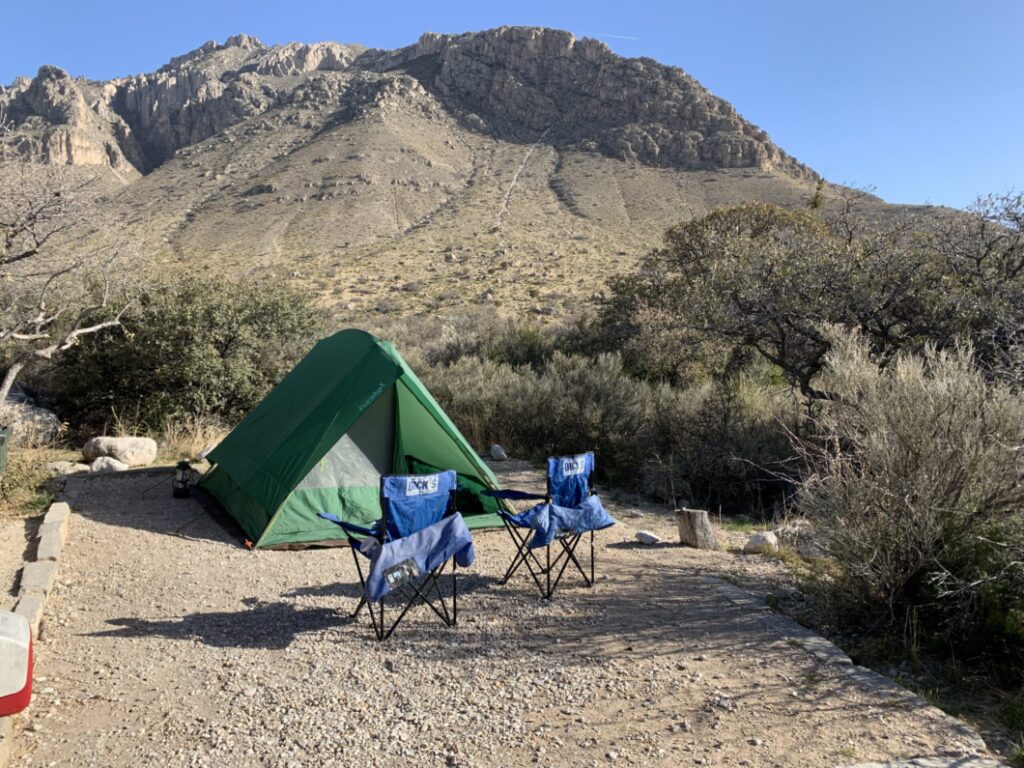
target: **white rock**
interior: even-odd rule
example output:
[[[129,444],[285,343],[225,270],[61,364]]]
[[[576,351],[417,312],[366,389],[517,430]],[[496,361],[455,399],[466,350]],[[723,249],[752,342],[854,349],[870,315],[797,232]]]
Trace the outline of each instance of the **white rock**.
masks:
[[[157,444],[154,439],[143,437],[118,437],[102,436],[90,439],[82,449],[83,455],[89,461],[103,457],[110,457],[131,467],[144,466],[151,464],[156,459],[157,449]]]
[[[501,445],[497,444],[492,444],[490,448],[490,455],[492,460],[499,461],[504,461],[508,459],[507,453]]]
[[[780,546],[777,536],[773,533],[769,531],[752,533],[745,544],[743,549],[744,553],[753,554],[757,554],[776,549]]]
[[[101,456],[93,461],[90,467],[90,472],[116,472],[125,471],[131,467],[127,464],[107,456]]]
[[[0,423],[10,427],[10,438],[13,443],[27,445],[45,445],[53,443],[59,436],[63,428],[61,421],[54,413],[44,408],[24,403],[8,401],[0,410]]]
[[[48,470],[53,473],[59,475],[66,475],[90,471],[90,467],[86,464],[67,461],[58,461],[46,464]]]
[[[662,541],[660,537],[646,530],[636,531],[635,538],[641,543],[648,546],[657,544]]]

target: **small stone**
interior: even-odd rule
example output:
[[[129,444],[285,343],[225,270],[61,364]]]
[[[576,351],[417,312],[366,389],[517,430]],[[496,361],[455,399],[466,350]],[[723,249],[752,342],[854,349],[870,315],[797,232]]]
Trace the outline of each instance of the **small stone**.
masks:
[[[636,531],[635,537],[640,543],[645,545],[650,546],[660,543],[662,541],[660,537],[655,534],[645,530]]]
[[[86,464],[68,461],[49,462],[46,466],[51,473],[58,475],[66,475],[89,471],[89,466]]]
[[[779,544],[778,538],[774,533],[767,531],[752,533],[743,547],[743,552],[749,554],[759,554],[774,550],[778,548]]]
[[[247,697],[252,697],[257,693],[257,689],[254,687],[250,687],[243,690],[243,695]]]
[[[105,456],[101,456],[93,461],[90,467],[90,471],[94,473],[101,472],[120,472],[130,469],[129,465],[116,459]]]

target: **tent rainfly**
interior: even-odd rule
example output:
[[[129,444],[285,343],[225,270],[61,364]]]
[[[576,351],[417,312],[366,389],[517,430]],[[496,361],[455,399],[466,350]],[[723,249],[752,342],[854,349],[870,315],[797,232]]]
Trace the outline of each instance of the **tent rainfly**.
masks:
[[[292,547],[338,539],[338,526],[317,516],[319,511],[332,512],[344,520],[364,525],[380,517],[379,484],[380,475],[428,472],[453,468],[458,474],[458,506],[470,528],[499,526],[498,501],[479,493],[499,486],[494,476],[389,342],[352,328],[320,341],[208,456],[214,468],[200,482],[239,523],[256,547]]]

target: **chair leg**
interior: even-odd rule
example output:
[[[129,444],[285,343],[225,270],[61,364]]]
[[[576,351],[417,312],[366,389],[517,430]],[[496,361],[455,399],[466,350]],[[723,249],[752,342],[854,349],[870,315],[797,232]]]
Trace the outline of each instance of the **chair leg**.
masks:
[[[378,642],[382,642],[386,638],[384,634],[384,600],[382,599],[378,604],[376,612],[374,608],[373,604],[367,602],[366,604],[371,621],[371,625],[375,636]]]
[[[452,564],[452,601],[453,605],[452,616],[452,625],[454,626],[457,622],[457,602],[458,598],[457,575],[457,563],[453,557]]]
[[[587,573],[579,559],[576,555],[576,550],[582,538],[582,534],[577,534],[571,541],[566,548],[567,558],[571,560],[580,574],[586,586],[590,587],[593,583],[592,578],[588,578]]]
[[[440,567],[428,579],[436,594],[443,614],[442,618],[447,626],[451,626],[452,622],[448,611],[447,604],[441,591],[439,577],[443,573],[444,567],[443,562]]]
[[[349,536],[350,549],[363,593],[357,606],[350,616],[355,619],[361,610],[366,605],[365,590],[365,579],[359,558],[356,552],[357,542],[353,537]]]
[[[411,582],[398,588],[407,601],[399,615],[387,630],[384,630],[383,611],[384,598],[380,601],[381,605],[380,616],[381,620],[380,631],[375,627],[379,640],[386,640],[391,636],[411,608],[421,603],[426,605],[448,626],[454,626],[454,620],[449,616],[446,603],[440,590],[438,578],[444,568],[444,563],[423,578],[418,584]],[[440,611],[427,595],[432,587],[436,591],[441,607]]]
[[[570,563],[574,564],[577,569],[582,575],[585,582],[587,581],[586,576],[578,560],[575,555],[574,550],[581,538],[581,534],[578,534],[568,540],[563,538],[557,539],[563,549],[556,561],[556,565],[560,560],[562,564],[553,583],[552,593],[557,587]],[[562,559],[564,555],[564,562]]]
[[[594,532],[592,528],[590,532],[590,582],[588,586],[592,588],[595,582],[595,559],[594,536]]]
[[[550,600],[552,596],[551,575],[551,548],[549,544],[546,548],[546,566],[545,570],[546,586],[546,591],[543,598]]]
[[[528,545],[529,535],[520,535],[516,529],[503,519],[504,526],[516,544],[517,550],[512,563],[499,583],[505,584],[518,569],[524,563],[542,596],[545,594],[545,588],[540,577],[545,570],[543,565],[537,560],[535,555]]]
[[[508,522],[503,520],[506,529],[517,545],[517,552],[505,574],[499,582],[503,584],[509,580],[528,555],[529,551],[527,545],[527,536],[521,536]]]
[[[364,595],[360,599],[355,610],[350,614],[351,619],[357,618],[362,609],[366,604],[366,600]]]

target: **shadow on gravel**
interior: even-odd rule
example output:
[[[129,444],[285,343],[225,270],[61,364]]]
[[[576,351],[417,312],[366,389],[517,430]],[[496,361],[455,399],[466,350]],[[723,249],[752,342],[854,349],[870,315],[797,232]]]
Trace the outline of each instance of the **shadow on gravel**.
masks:
[[[348,598],[358,601],[362,594],[362,589],[356,580],[355,582],[338,582],[314,586],[300,587],[283,594],[282,597],[339,597]],[[459,573],[458,588],[460,599],[463,595],[484,589],[489,589],[500,581],[495,577],[469,573]],[[446,571],[439,579],[446,598],[450,595],[450,571]]]
[[[190,614],[180,619],[147,620],[127,617],[107,620],[118,628],[88,634],[94,637],[149,637],[153,636],[184,640],[196,640],[213,647],[279,650],[289,646],[299,634],[307,632],[321,632],[325,629],[351,624],[353,620],[344,611],[324,608],[298,608],[292,603],[254,603],[249,610]]]
[[[605,546],[609,549],[622,550],[630,551],[631,550],[650,550],[673,549],[680,549],[681,545],[677,542],[669,541],[662,541],[655,544],[644,544],[638,541],[621,541],[609,543]]]
[[[75,513],[106,525],[126,527],[179,538],[212,540],[240,546],[247,537],[237,523],[227,514],[216,500],[200,488],[193,488],[191,498],[177,500],[171,496],[170,475],[136,474],[125,472],[77,481],[73,506]],[[120,503],[109,505],[101,502],[105,495],[100,490],[103,484],[117,489]]]

